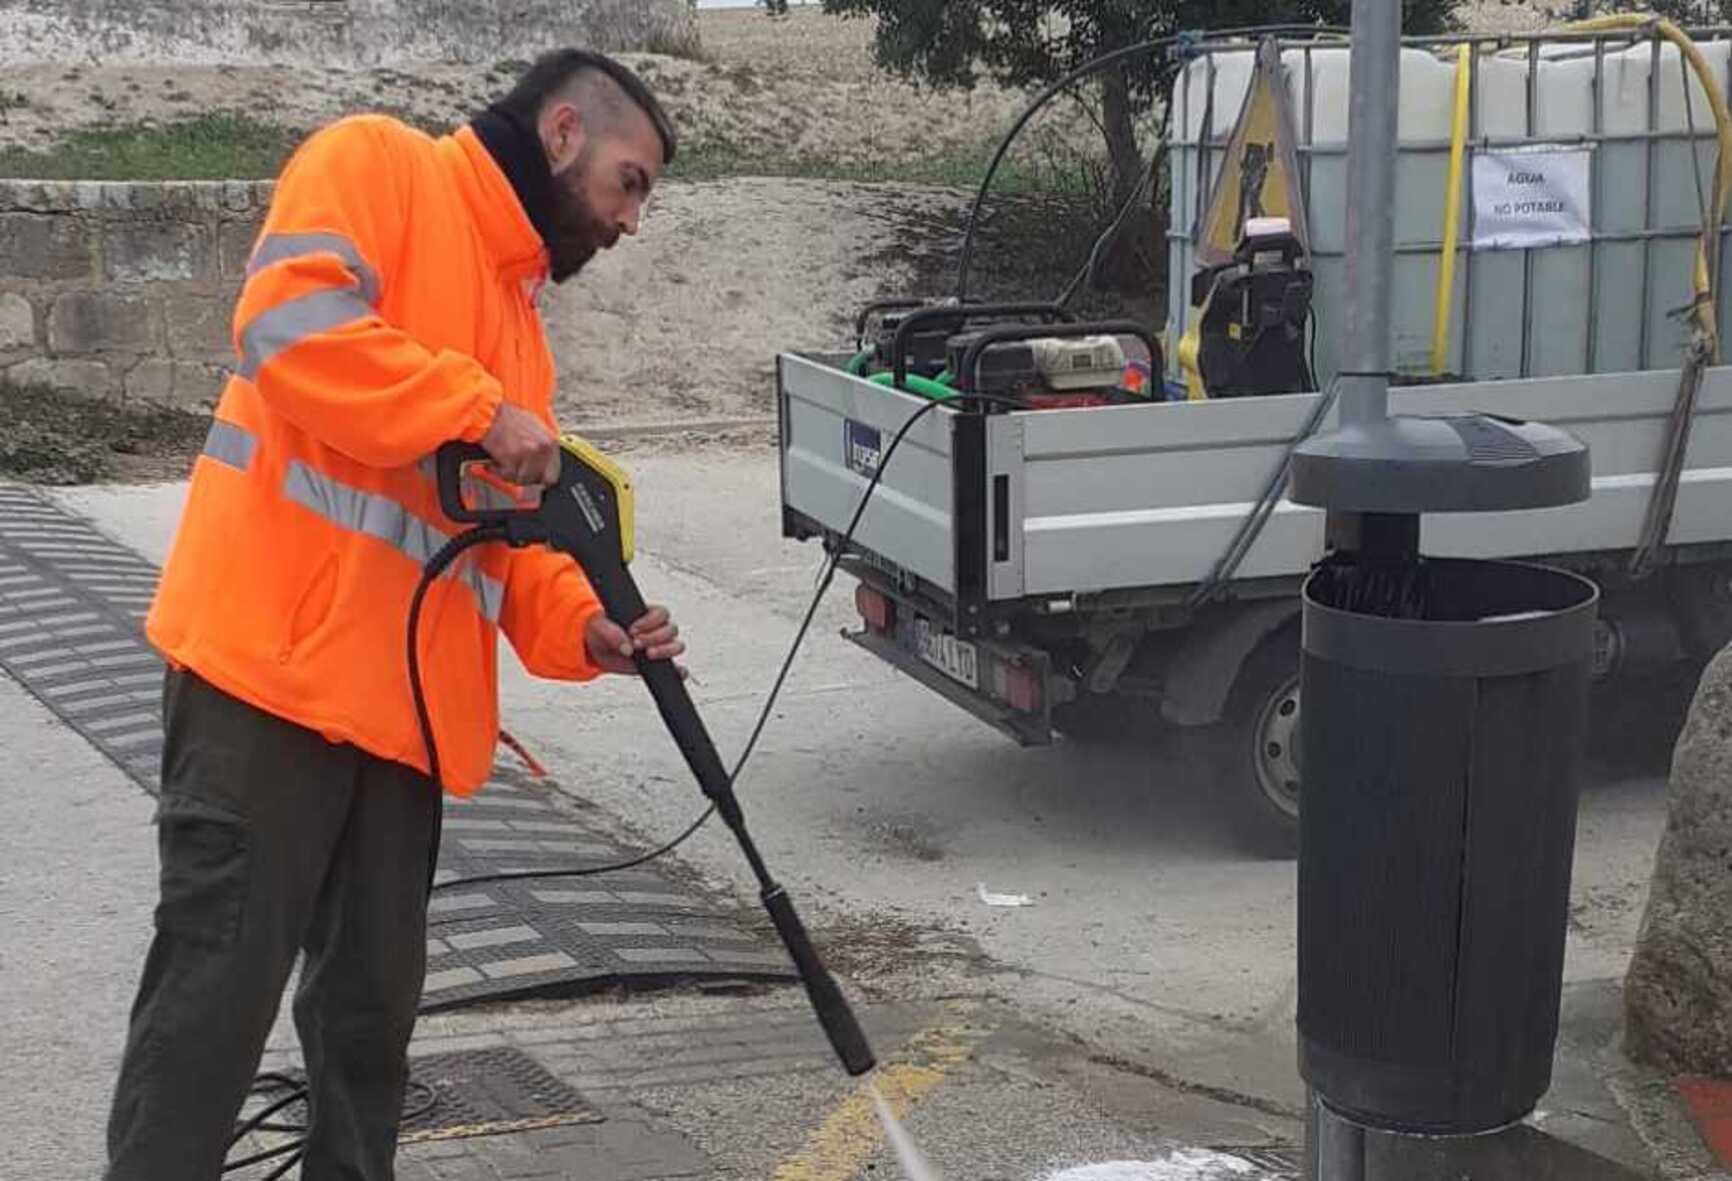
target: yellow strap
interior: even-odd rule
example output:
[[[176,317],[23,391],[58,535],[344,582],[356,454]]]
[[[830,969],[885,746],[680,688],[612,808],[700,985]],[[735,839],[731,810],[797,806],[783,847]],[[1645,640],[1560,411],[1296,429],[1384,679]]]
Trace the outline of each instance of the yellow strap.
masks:
[[[1209,300],[1205,300],[1203,307],[1198,309],[1195,317],[1182,337],[1178,348],[1177,355],[1188,401],[1205,401],[1208,396],[1200,369],[1201,327],[1209,305]]]
[[[1451,149],[1443,227],[1443,243],[1439,262],[1431,360],[1432,376],[1442,376],[1447,364],[1458,248],[1466,139],[1469,132],[1472,48],[1468,43],[1458,47]]]
[[[1696,299],[1693,308],[1693,324],[1714,365],[1720,361],[1718,324],[1708,259],[1719,247],[1719,227],[1723,224],[1732,187],[1732,113],[1715,81],[1711,67],[1690,38],[1674,23],[1651,14],[1633,13],[1598,17],[1568,26],[1572,32],[1654,31],[1677,46],[1691,67],[1708,98],[1715,120],[1718,142],[1718,157],[1714,180],[1710,223],[1703,226],[1693,273]]]

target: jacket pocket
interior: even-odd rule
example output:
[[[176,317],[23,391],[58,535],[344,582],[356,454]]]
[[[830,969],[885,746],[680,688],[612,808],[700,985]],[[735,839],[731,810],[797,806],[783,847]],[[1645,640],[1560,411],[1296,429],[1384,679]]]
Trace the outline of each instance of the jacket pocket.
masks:
[[[314,570],[289,613],[278,655],[281,662],[288,663],[304,643],[328,621],[335,600],[338,577],[338,563],[335,555],[328,553]]]
[[[186,797],[164,796],[158,815],[158,835],[161,866],[161,898],[154,916],[157,930],[214,950],[230,948],[238,942],[250,886],[251,838],[243,818],[201,800]]]

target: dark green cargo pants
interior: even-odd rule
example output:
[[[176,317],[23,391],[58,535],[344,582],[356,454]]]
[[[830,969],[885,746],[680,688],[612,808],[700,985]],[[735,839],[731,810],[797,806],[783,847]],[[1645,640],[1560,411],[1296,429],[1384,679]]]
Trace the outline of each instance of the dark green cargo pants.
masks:
[[[408,1047],[424,977],[427,888],[441,810],[436,791],[424,774],[319,736],[233,699],[190,674],[170,673],[164,690],[166,741],[159,823],[161,894],[110,1116],[108,1181],[215,1181],[297,955],[305,954],[293,1011],[310,1078],[312,1123],[301,1175],[307,1181],[383,1181],[392,1177]]]

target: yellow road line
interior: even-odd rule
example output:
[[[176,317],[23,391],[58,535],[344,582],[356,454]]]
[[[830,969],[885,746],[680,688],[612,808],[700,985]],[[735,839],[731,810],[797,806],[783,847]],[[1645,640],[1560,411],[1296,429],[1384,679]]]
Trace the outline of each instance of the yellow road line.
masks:
[[[830,1110],[799,1151],[778,1164],[771,1181],[850,1181],[879,1147],[884,1137],[869,1090],[874,1085],[899,1120],[943,1082],[950,1072],[971,1059],[978,1044],[992,1031],[989,1025],[975,1019],[977,1006],[969,1002],[947,1003],[939,1020],[922,1030]]]

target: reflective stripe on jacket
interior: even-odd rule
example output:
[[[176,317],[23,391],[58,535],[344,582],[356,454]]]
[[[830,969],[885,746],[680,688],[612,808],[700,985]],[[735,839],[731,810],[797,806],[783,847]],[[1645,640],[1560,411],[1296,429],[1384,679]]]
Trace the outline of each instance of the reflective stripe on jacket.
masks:
[[[408,606],[425,562],[460,529],[440,510],[430,457],[447,440],[480,441],[504,398],[531,411],[553,429],[554,367],[534,300],[548,269],[543,245],[506,178],[471,130],[435,140],[385,117],[345,119],[310,138],[287,164],[251,259],[233,323],[237,368],[222,397],[204,454],[196,462],[183,516],[146,629],[163,656],[241,699],[341,742],[426,770],[427,763],[409,689],[405,645]],[[471,552],[429,592],[423,611],[420,660],[447,788],[466,795],[488,778],[498,731],[497,636],[502,629],[532,674],[581,681],[599,675],[583,644],[584,625],[599,605],[574,563],[544,550],[487,546]]]

